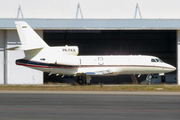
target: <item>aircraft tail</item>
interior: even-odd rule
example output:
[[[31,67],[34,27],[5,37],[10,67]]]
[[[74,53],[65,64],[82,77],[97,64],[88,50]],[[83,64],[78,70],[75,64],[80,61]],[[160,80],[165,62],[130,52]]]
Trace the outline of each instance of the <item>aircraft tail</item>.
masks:
[[[43,49],[41,48],[48,47],[49,47],[39,35],[25,22],[23,21],[17,21],[15,22],[19,37],[22,45],[18,47],[19,49],[24,50]]]

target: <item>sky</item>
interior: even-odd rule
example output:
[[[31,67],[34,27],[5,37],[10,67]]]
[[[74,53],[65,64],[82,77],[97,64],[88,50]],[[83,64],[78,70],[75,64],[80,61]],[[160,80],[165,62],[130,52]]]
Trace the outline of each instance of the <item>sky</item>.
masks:
[[[25,18],[57,18],[64,19],[68,18],[72,19],[76,18],[76,17],[77,6],[79,2],[83,15],[84,18],[91,19],[133,19],[135,14],[136,5],[138,2],[142,17],[142,18],[147,19],[180,19],[180,0],[0,0],[0,18],[17,18],[18,8],[20,4],[24,17]],[[137,14],[137,18],[140,18],[139,14]],[[81,18],[79,12],[78,18]]]

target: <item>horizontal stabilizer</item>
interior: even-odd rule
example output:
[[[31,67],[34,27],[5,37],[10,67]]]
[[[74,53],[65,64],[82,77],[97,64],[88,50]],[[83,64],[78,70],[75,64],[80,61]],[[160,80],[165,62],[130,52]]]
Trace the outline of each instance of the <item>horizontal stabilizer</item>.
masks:
[[[17,47],[13,47],[5,49],[6,50],[18,50],[19,48],[19,46],[15,46]]]
[[[5,50],[26,50],[24,51],[28,50],[39,49],[45,48],[43,46],[39,47],[41,46],[35,47],[37,46],[33,46],[21,45],[22,46],[11,47],[13,48],[8,48]]]

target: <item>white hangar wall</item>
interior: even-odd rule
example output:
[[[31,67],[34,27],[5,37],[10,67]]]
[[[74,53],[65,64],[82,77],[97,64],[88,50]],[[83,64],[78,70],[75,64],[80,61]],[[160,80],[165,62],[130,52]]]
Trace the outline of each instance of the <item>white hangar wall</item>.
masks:
[[[0,70],[4,72],[0,72],[0,84],[43,84],[43,72],[36,70],[31,69],[26,67],[16,65],[15,63],[16,59],[19,59],[24,58],[24,52],[22,51],[6,51],[6,55],[4,55],[3,48],[8,47],[6,48],[14,47],[21,44],[20,43],[19,38],[16,30],[1,30],[0,33],[0,45],[1,43],[0,49],[1,47],[0,55],[0,59],[1,59],[0,63],[1,65]],[[43,36],[43,31],[41,30],[37,31],[36,31],[42,38]],[[7,40],[7,44],[5,45],[3,44],[5,39],[6,42]],[[4,63],[7,63],[5,66]],[[8,72],[5,72],[6,71]]]
[[[0,84],[4,84],[4,31],[2,30],[0,30]]]

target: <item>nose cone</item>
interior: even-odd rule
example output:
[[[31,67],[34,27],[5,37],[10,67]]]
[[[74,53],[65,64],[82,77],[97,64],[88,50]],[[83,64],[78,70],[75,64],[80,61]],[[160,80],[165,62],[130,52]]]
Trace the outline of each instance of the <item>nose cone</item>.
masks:
[[[169,64],[168,63],[166,68],[164,68],[168,71],[166,72],[172,72],[176,70],[176,67],[173,66]]]
[[[176,67],[172,66],[173,71],[177,70],[176,69]]]

